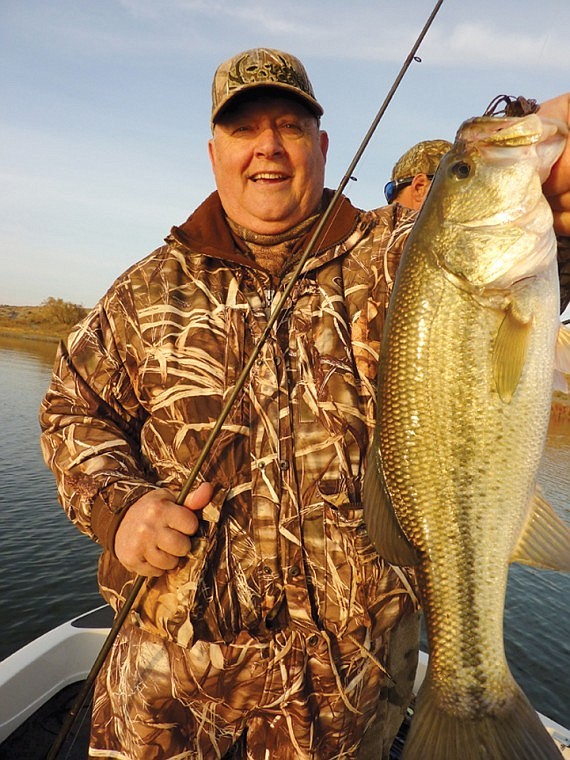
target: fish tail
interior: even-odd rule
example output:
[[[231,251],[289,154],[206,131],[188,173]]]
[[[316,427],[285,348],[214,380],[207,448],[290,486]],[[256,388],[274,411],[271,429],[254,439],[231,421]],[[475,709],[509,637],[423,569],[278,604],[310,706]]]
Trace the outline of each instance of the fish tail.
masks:
[[[509,704],[498,715],[488,715],[478,718],[460,718],[443,710],[438,706],[428,672],[418,694],[415,711],[405,743],[401,760],[515,760],[560,760],[562,755],[523,692],[519,689]]]

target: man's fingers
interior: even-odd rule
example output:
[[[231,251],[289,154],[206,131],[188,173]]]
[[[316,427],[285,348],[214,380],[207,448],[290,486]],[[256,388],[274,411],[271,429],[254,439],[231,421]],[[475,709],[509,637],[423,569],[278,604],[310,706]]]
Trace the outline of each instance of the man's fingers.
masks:
[[[158,547],[151,548],[147,551],[145,559],[155,570],[162,572],[174,569],[178,564],[180,557],[188,552],[184,551],[180,554],[175,553],[166,549],[163,550],[159,545]]]
[[[570,235],[570,210],[566,211],[554,211],[554,226],[555,232],[559,235],[569,237]]]
[[[203,483],[186,497],[184,504],[186,508],[176,503],[176,495],[167,489],[158,489],[150,492],[137,501],[127,512],[117,532],[115,540],[115,549],[117,556],[126,568],[147,576],[157,576],[176,567],[181,557],[188,555],[191,546],[190,537],[197,531],[199,524],[199,513],[209,502],[213,493],[213,486],[208,483]]]
[[[543,185],[543,191],[549,202],[554,212],[554,229],[558,235],[570,235],[570,139],[567,138],[566,146],[561,156],[553,167],[549,176]],[[566,93],[540,104],[539,116],[555,119],[562,122],[570,128],[570,93]]]
[[[184,506],[191,510],[199,511],[205,507],[211,500],[214,491],[212,484],[205,482],[202,483],[193,491],[187,496],[184,502]]]
[[[568,92],[541,103],[540,106],[539,113],[541,117],[545,117],[559,119],[570,126],[570,92]]]
[[[164,529],[157,535],[156,546],[156,551],[153,546],[153,550],[157,555],[160,553],[169,555],[176,563],[179,558],[188,555],[191,545],[188,535],[177,530],[168,529]],[[153,560],[149,552],[146,559]],[[164,566],[164,569],[171,569],[173,568]],[[163,564],[157,566],[163,567]]]

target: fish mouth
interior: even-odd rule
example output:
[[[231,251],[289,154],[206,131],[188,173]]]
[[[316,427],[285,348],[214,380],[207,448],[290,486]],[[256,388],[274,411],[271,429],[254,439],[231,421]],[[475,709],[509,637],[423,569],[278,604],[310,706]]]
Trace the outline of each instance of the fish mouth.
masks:
[[[522,117],[496,117],[490,116],[476,117],[465,122],[459,130],[458,139],[463,145],[476,147],[480,152],[495,149],[532,147],[536,153],[540,181],[544,182],[548,176],[552,167],[563,151],[569,128],[560,120],[545,117],[541,117],[538,112]]]
[[[461,128],[459,136],[467,142],[500,147],[516,147],[535,144],[539,142],[543,134],[542,121],[537,114],[531,114],[524,117],[496,117],[490,116],[476,117],[467,121]]]

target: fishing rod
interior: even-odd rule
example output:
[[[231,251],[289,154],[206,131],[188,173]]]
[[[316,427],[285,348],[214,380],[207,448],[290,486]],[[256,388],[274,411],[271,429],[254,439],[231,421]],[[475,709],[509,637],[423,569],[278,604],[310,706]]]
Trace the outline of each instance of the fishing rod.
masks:
[[[345,187],[353,177],[353,173],[412,61],[419,61],[416,55],[444,0],[438,0],[413,45],[391,87],[321,218],[271,315],[260,337],[226,401],[197,460],[176,500],[177,505],[183,505],[236,399],[242,391],[249,376],[250,371],[276,322],[283,312],[286,303],[306,264],[338,204]],[[66,719],[45,760],[55,760],[68,735],[73,727],[109,652],[128,615],[141,592],[146,576],[138,575],[123,605],[118,612],[110,631]]]

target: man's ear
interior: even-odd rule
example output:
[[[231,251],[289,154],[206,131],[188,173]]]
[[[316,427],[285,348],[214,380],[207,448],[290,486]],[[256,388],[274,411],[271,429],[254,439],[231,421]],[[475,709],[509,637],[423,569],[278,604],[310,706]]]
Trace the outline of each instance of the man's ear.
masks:
[[[208,142],[208,153],[213,171],[215,171],[215,153],[214,138],[211,138]]]
[[[326,160],[329,145],[329,141],[328,132],[321,130],[319,133],[319,138],[321,151],[324,159]]]
[[[414,204],[413,208],[419,209],[421,206],[426,196],[432,181],[425,173],[421,173],[414,176],[410,188]]]

